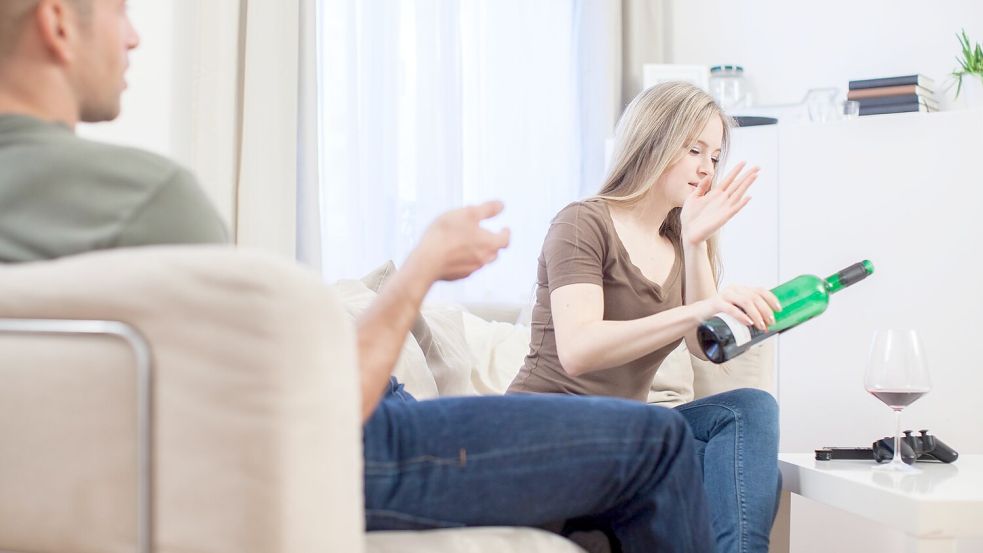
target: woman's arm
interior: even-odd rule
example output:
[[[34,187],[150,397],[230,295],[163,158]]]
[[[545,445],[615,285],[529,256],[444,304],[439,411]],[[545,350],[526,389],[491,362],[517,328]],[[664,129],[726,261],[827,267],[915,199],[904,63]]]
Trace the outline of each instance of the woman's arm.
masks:
[[[686,296],[683,304],[691,305],[717,295],[716,285],[707,250],[707,240],[748,203],[751,197],[744,195],[757,178],[758,168],[753,168],[741,175],[745,162],[740,162],[716,187],[711,188],[712,174],[707,175],[684,203],[680,217],[686,274]],[[739,286],[731,286],[719,293],[723,303],[736,306],[742,314],[736,318],[764,331],[774,320],[773,311],[780,310],[780,303],[769,290]],[[684,335],[689,352],[706,360],[698,343],[695,328]]]
[[[597,284],[581,283],[566,285],[556,289],[550,294],[551,307],[558,358],[563,369],[572,376],[623,365],[650,353],[680,338],[694,333],[700,322],[720,312],[725,312],[748,324],[753,323],[740,307],[760,299],[757,291],[749,288],[729,287],[720,293],[698,301],[642,318],[625,321],[603,320],[604,304],[603,289]]]
[[[643,318],[626,321],[609,321],[603,319],[604,302],[602,287],[595,284],[582,283],[563,286],[554,290],[550,296],[552,317],[555,330],[556,345],[560,364],[568,374],[575,376],[594,371],[620,366],[654,351],[695,330],[696,326],[713,311],[711,305],[700,303],[682,306]]]
[[[696,244],[684,242],[683,246],[685,267],[685,295],[683,299],[684,305],[692,305],[700,301],[712,297],[717,294],[717,290],[709,258],[707,242],[703,241]],[[699,322],[684,335],[687,348],[691,353],[702,359],[707,360],[697,342],[696,328]]]

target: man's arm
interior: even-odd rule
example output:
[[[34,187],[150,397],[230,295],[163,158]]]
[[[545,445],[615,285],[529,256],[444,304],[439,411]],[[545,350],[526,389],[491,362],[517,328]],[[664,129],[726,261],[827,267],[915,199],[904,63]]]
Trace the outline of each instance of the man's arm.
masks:
[[[447,212],[436,219],[427,230],[417,247],[409,255],[402,269],[395,274],[384,287],[378,297],[359,319],[357,325],[358,354],[361,374],[362,412],[363,422],[369,418],[377,405],[398,359],[404,340],[418,316],[423,300],[433,283],[439,280],[455,280],[466,277],[497,257],[499,250],[508,245],[510,231],[506,229],[494,234],[480,227],[480,222],[501,212],[503,205],[499,202],[488,203]]]

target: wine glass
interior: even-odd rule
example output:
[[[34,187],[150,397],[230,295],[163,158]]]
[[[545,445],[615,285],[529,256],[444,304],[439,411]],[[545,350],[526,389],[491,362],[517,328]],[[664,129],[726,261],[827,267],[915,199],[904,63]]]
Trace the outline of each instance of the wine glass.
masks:
[[[915,473],[920,471],[902,462],[900,441],[901,431],[901,411],[928,392],[932,388],[920,339],[914,330],[877,330],[873,336],[865,376],[865,389],[896,412],[896,428],[892,461],[888,464],[875,466],[874,470]]]

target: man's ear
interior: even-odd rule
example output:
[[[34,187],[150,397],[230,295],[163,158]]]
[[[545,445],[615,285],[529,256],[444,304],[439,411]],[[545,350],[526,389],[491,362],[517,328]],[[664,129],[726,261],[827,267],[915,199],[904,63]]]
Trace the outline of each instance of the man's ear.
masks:
[[[35,10],[33,19],[42,43],[46,50],[59,61],[66,64],[71,63],[75,57],[75,47],[78,32],[79,18],[75,10],[66,4],[65,0],[40,0]]]

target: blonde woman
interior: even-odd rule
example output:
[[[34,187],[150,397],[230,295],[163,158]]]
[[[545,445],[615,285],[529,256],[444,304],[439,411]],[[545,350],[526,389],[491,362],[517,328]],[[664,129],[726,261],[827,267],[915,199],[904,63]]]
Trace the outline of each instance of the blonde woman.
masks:
[[[747,191],[757,176],[757,167],[745,171],[743,162],[720,179],[716,171],[728,148],[730,120],[708,94],[686,83],[665,83],[647,90],[633,100],[619,122],[612,170],[598,195],[565,207],[553,220],[539,259],[537,299],[533,314],[531,349],[509,391],[614,396],[644,401],[660,363],[684,339],[690,351],[700,356],[695,330],[701,321],[721,312],[763,329],[773,322],[780,303],[768,290],[734,285],[718,291],[715,233],[748,203]],[[697,400],[677,408],[694,435],[719,552],[766,551],[777,504],[780,478],[777,466],[778,412],[774,398],[761,390],[741,389]]]

